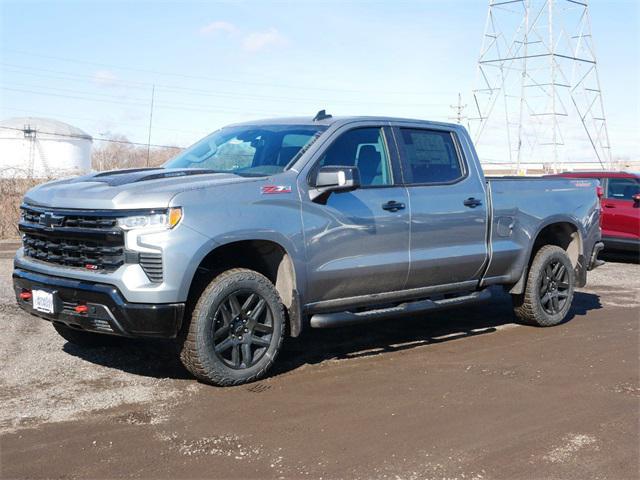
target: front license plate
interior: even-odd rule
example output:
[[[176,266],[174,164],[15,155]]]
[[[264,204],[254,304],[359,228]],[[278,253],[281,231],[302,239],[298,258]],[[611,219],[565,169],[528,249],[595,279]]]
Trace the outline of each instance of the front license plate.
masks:
[[[54,299],[52,293],[40,290],[32,290],[33,308],[38,311],[45,313],[54,313]]]

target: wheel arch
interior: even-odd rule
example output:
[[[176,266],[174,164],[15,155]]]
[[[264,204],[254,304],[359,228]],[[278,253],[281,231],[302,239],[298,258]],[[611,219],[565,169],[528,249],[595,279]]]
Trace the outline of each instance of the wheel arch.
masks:
[[[555,245],[565,250],[580,280],[584,264],[583,241],[584,235],[578,221],[572,217],[566,216],[555,216],[547,219],[539,225],[537,231],[532,236],[527,255],[527,261],[518,280],[511,288],[509,292],[513,294],[520,294],[524,292],[527,275],[532,262],[540,248],[546,245]],[[578,285],[582,282],[578,280]]]
[[[187,305],[194,305],[200,295],[213,278],[223,271],[233,268],[247,268],[258,272],[270,280],[274,285],[283,303],[288,319],[290,336],[298,336],[302,328],[300,303],[298,289],[298,277],[293,257],[290,252],[292,247],[283,245],[283,242],[271,238],[229,239],[222,243],[216,243],[207,251],[201,254],[199,262],[194,266],[189,283],[189,291],[187,297]]]

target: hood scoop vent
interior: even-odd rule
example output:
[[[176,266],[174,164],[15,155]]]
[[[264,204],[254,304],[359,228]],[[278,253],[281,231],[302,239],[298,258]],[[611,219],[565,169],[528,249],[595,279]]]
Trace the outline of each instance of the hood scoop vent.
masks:
[[[143,169],[133,169],[100,173],[84,181],[105,183],[111,186],[117,186],[146,181],[204,174],[221,173],[215,170],[203,169],[174,169],[152,168],[147,168]]]
[[[152,170],[159,170],[155,167],[147,167],[145,168],[141,168],[125,169],[106,171],[96,174],[94,178],[119,175],[128,174]]]

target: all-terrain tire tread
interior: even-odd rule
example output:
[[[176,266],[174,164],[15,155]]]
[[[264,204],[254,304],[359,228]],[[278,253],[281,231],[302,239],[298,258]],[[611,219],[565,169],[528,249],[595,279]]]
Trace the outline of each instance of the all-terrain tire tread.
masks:
[[[538,300],[538,294],[537,277],[545,265],[548,256],[554,253],[558,253],[566,257],[566,251],[559,247],[554,245],[546,245],[538,250],[529,270],[524,293],[519,295],[512,295],[515,315],[524,323],[535,326],[543,327],[555,325],[560,322],[554,321],[550,322],[546,315],[540,315],[536,308]],[[570,271],[570,278],[573,283],[573,275]]]
[[[232,277],[234,281],[249,279],[259,282],[268,288],[277,300],[279,311],[273,312],[274,316],[279,316],[284,323],[284,308],[281,300],[272,283],[265,277],[259,273],[252,270],[241,268],[235,268],[223,272],[212,280],[202,293],[195,306],[180,349],[180,358],[184,366],[198,379],[206,383],[222,386],[233,386],[252,382],[263,377],[275,360],[276,354],[258,371],[250,377],[235,379],[229,377],[214,364],[201,354],[198,348],[197,327],[193,319],[199,318],[203,311],[207,298],[213,294],[215,290],[221,290]],[[276,351],[279,351],[283,341],[285,328],[281,328]]]

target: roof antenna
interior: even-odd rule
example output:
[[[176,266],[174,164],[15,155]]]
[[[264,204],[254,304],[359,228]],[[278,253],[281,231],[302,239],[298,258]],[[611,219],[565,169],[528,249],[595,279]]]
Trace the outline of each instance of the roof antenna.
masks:
[[[325,109],[321,110],[320,110],[313,119],[314,123],[315,121],[319,121],[327,119],[332,118],[332,115],[328,114],[327,114]]]

